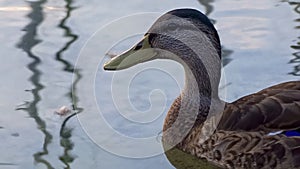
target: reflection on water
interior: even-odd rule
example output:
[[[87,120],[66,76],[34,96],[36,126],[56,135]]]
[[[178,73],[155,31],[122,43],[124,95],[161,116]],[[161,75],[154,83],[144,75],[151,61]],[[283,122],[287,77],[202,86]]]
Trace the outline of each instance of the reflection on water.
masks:
[[[198,0],[200,4],[204,6],[206,10],[205,14],[208,16],[213,10],[214,8],[212,4],[211,3],[215,1],[213,0]]]
[[[18,108],[18,110],[23,110],[28,112],[29,116],[35,120],[37,127],[44,135],[43,150],[36,153],[33,156],[36,163],[41,163],[47,166],[48,169],[54,169],[50,163],[47,160],[43,159],[43,156],[48,154],[48,147],[53,137],[50,132],[47,131],[46,123],[39,115],[37,105],[41,100],[40,93],[44,87],[41,83],[40,79],[42,74],[38,67],[41,63],[41,59],[32,52],[33,47],[40,43],[42,41],[37,38],[37,31],[38,27],[42,22],[44,18],[42,5],[46,3],[46,0],[43,0],[35,2],[28,2],[31,9],[31,12],[27,16],[31,22],[24,28],[25,34],[22,38],[20,43],[17,46],[26,52],[28,57],[33,61],[27,65],[28,69],[33,73],[29,80],[35,88],[27,91],[32,93],[33,97],[33,100],[26,103],[24,108]]]
[[[26,103],[24,108],[19,108],[16,110],[24,110],[34,119],[38,126],[38,129],[44,134],[44,138],[43,151],[36,152],[33,156],[36,163],[41,163],[47,166],[48,169],[53,169],[54,167],[47,160],[42,157],[49,154],[48,147],[51,142],[53,137],[49,131],[47,131],[47,125],[45,121],[39,116],[39,111],[37,105],[42,99],[40,95],[41,90],[45,88],[40,81],[42,74],[38,67],[41,63],[41,59],[36,55],[31,50],[42,41],[37,38],[37,32],[38,26],[42,23],[44,19],[43,10],[43,5],[48,1],[42,0],[42,1],[32,2],[28,2],[31,9],[31,12],[26,16],[30,19],[30,23],[23,29],[26,33],[22,38],[20,43],[16,46],[26,52],[28,57],[33,61],[27,65],[28,69],[33,73],[29,80],[34,85],[34,89],[29,90],[33,96],[33,100]],[[77,40],[78,36],[72,32],[70,28],[65,24],[67,20],[71,15],[71,11],[75,9],[71,6],[73,1],[71,0],[65,0],[66,16],[60,21],[59,27],[65,31],[65,37],[70,38],[70,40],[56,53],[56,57],[55,59],[64,65],[64,71],[71,73],[74,73],[74,78],[73,89],[75,90],[76,84],[80,78],[79,70],[75,70],[73,65],[63,58],[63,53]],[[66,122],[76,114],[74,114],[67,118],[66,118],[61,127],[60,134],[61,139],[59,144],[64,148],[64,153],[58,158],[67,166],[64,168],[70,168],[70,163],[73,162],[74,158],[69,152],[72,150],[74,145],[71,140],[72,130],[66,127]],[[69,96],[70,102],[74,101],[75,104],[78,100],[76,96],[72,95],[72,88],[70,85],[70,89],[67,95]]]
[[[233,52],[233,50],[229,49],[228,49],[224,46],[222,46],[222,62],[223,66],[226,66],[232,59],[231,60],[230,56]],[[200,4],[204,6],[205,8],[205,14],[208,16],[213,12],[214,8],[215,7],[211,4],[215,1],[213,0],[198,0]],[[216,22],[216,20],[210,18],[213,23],[215,24]]]
[[[72,33],[72,31],[70,27],[66,25],[67,18],[68,19],[71,15],[71,13],[75,8],[71,6],[73,2],[73,0],[65,0],[66,4],[65,6],[66,10],[66,15],[61,21],[59,25],[58,24],[59,28],[60,28],[64,30],[64,36],[71,39],[71,40],[66,43],[56,54],[56,60],[60,62],[65,66],[64,69],[64,70],[68,72],[73,73],[74,69],[74,66],[62,57],[63,53],[68,50],[71,45],[78,39],[78,36],[76,34]],[[71,96],[71,91],[69,95]]]
[[[289,73],[296,76],[300,76],[300,36],[298,35],[297,39],[296,44],[291,46],[292,49],[297,51],[291,54],[296,58],[294,58],[289,62],[292,63],[293,65],[295,64],[293,72]],[[298,14],[299,14],[298,16],[300,16],[300,6],[300,2],[289,2],[290,5],[294,7],[294,11]],[[296,21],[298,25],[294,28],[297,29],[300,31],[300,17],[296,18],[298,19],[295,19],[295,23]]]
[[[17,164],[11,163],[0,163],[0,166],[13,166]]]
[[[77,109],[76,106],[78,99],[75,94],[76,92],[76,85],[78,81],[79,81],[81,76],[80,75],[79,70],[75,69],[73,65],[67,60],[63,58],[63,55],[69,48],[78,38],[78,35],[74,34],[69,26],[66,25],[66,22],[71,15],[71,12],[76,8],[72,7],[73,0],[65,0],[66,4],[65,6],[66,10],[66,15],[61,21],[58,27],[64,30],[64,36],[70,39],[57,53],[56,51],[56,57],[55,59],[60,62],[64,65],[64,71],[71,73],[74,73],[74,81],[69,91],[66,95],[70,98],[70,102],[73,102],[73,110],[75,111],[79,110],[64,120],[64,121],[61,126],[60,133],[60,144],[64,149],[64,154],[59,157],[60,160],[66,165],[65,169],[69,169],[70,167],[70,163],[74,162],[74,157],[69,152],[73,149],[74,145],[71,139],[72,135],[72,129],[67,127],[67,122],[70,118],[75,116],[76,114],[80,112],[80,109]],[[73,85],[73,90],[72,92],[72,87]]]
[[[223,66],[225,66],[231,62],[229,61],[232,61],[232,58],[231,60],[230,55],[234,52],[232,51],[234,50],[228,49],[224,46],[222,46],[222,62]]]

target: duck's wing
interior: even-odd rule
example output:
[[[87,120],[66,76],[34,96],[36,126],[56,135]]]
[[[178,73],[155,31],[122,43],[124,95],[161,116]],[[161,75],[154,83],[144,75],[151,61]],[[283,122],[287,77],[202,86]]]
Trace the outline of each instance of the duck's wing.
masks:
[[[239,131],[257,131],[274,132],[279,131],[300,130],[300,81],[292,81],[273,86],[265,89],[254,94],[243,97],[236,101],[232,103],[228,103],[226,106],[220,121],[218,125],[217,130]]]
[[[272,136],[265,135],[263,132],[246,132],[224,131],[219,130],[212,137],[205,142],[205,146],[200,146],[198,152],[202,152],[196,155],[205,156],[208,160],[221,165],[230,168],[251,168],[270,169],[268,168],[279,169],[287,168],[300,169],[300,137],[287,137],[281,134]]]

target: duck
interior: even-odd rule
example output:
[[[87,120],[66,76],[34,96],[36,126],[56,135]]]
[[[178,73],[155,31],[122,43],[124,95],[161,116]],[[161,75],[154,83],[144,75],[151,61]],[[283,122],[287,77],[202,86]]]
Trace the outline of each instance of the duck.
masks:
[[[217,30],[206,15],[195,9],[184,8],[171,10],[159,17],[145,34],[141,40],[128,50],[106,62],[103,67],[105,71],[115,71],[127,69],[133,66],[157,59],[168,59],[179,63],[183,66],[185,74],[184,86],[180,94],[171,105],[164,122],[162,139],[169,161],[177,168],[285,168],[300,168],[300,81],[290,81],[272,86],[229,103],[219,98],[219,86],[221,74],[222,59],[221,52],[221,44]]]

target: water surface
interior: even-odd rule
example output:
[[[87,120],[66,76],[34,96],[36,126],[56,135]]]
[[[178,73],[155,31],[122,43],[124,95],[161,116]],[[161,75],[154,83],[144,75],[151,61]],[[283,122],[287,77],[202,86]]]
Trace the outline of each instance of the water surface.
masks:
[[[219,32],[223,47],[225,80],[223,88],[225,93],[222,97],[228,101],[232,101],[240,97],[277,83],[292,80],[300,80],[300,3],[296,1],[245,1],[225,0],[213,2],[213,0],[185,1],[176,0],[164,2],[158,0],[148,1],[134,1],[126,2],[119,0],[106,1],[92,0],[88,2],[81,0],[70,0],[60,1],[56,0],[12,1],[0,1],[1,44],[0,51],[2,60],[0,64],[0,72],[2,79],[0,87],[0,106],[1,110],[0,127],[0,168],[111,168],[173,168],[163,155],[140,159],[126,158],[114,155],[102,149],[90,139],[75,116],[66,120],[66,116],[59,116],[53,112],[65,105],[84,118],[88,117],[88,105],[81,105],[85,91],[79,87],[85,77],[84,71],[74,66],[81,49],[95,31],[112,21],[124,16],[136,13],[151,12],[163,13],[171,9],[182,7],[193,7],[207,13],[214,22]],[[126,119],[119,115],[109,98],[109,91],[102,85],[111,74],[104,74],[99,67],[96,89],[97,99],[107,120],[115,130],[133,137],[143,137],[159,133],[162,128],[164,115],[175,97],[179,94],[182,81],[178,84],[166,74],[154,70],[146,71],[133,80],[129,98],[132,104],[141,112],[147,111],[151,106],[148,96],[151,91],[158,88],[164,92],[165,102],[163,112],[152,124],[146,125],[129,123]],[[99,52],[99,58],[95,56],[89,58],[91,62],[100,62],[105,54]],[[132,41],[123,43],[119,49],[125,49],[133,45]],[[158,94],[151,98],[154,103],[160,101],[162,95]],[[183,81],[183,75],[179,67],[178,72],[178,79]],[[93,123],[97,123],[96,119],[86,119]],[[97,47],[93,47],[93,52],[97,52]],[[155,20],[150,20],[146,23],[150,24]],[[126,108],[126,103],[121,107]]]

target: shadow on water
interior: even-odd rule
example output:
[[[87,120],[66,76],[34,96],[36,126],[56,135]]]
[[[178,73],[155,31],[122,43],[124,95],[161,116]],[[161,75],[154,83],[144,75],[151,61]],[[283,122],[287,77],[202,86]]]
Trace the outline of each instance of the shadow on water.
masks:
[[[69,169],[70,167],[70,163],[74,162],[74,158],[69,152],[73,149],[74,145],[71,139],[72,135],[72,129],[67,127],[67,121],[82,111],[81,109],[76,107],[78,100],[78,98],[75,93],[76,93],[76,85],[81,78],[81,76],[79,70],[75,69],[73,65],[67,60],[63,58],[63,55],[78,38],[78,35],[74,34],[69,26],[66,25],[66,21],[70,18],[71,14],[71,12],[76,8],[72,7],[73,0],[65,0],[66,15],[61,21],[58,26],[60,28],[64,31],[64,37],[66,37],[70,39],[60,50],[56,52],[56,56],[55,59],[59,62],[63,64],[64,66],[63,70],[69,73],[73,73],[73,82],[69,92],[68,91],[67,95],[70,99],[70,100],[73,104],[73,110],[76,112],[65,119],[61,126],[60,133],[60,144],[64,149],[64,154],[59,157],[59,159],[67,166],[64,168]]]
[[[42,74],[38,68],[41,62],[40,58],[32,52],[33,47],[40,43],[42,41],[36,38],[37,33],[37,29],[39,25],[43,22],[44,18],[42,5],[48,1],[43,0],[39,1],[34,1],[28,2],[31,9],[31,12],[27,16],[31,21],[24,29],[25,33],[26,32],[17,46],[19,48],[26,52],[28,57],[33,61],[27,65],[28,69],[33,73],[29,79],[35,88],[26,91],[33,93],[33,100],[25,103],[25,108],[19,108],[16,110],[22,110],[28,112],[29,116],[34,119],[37,124],[37,128],[44,134],[43,150],[34,154],[33,155],[34,159],[36,163],[41,163],[47,166],[48,169],[54,169],[51,165],[47,160],[43,159],[43,156],[48,154],[48,145],[52,140],[53,136],[46,129],[46,124],[40,116],[39,117],[37,105],[41,100],[40,94],[39,94],[44,87],[40,82],[40,78]]]
[[[294,70],[288,74],[291,74],[295,76],[300,76],[300,36],[298,35],[296,42],[296,44],[292,45],[291,46],[292,49],[297,51],[291,54],[295,57],[288,63],[295,64],[297,64],[294,66]],[[288,2],[292,7],[293,5],[294,11],[298,14],[299,14],[298,16],[300,16],[300,6],[300,2]],[[295,23],[296,21],[298,25],[294,28],[300,31],[300,17],[296,18],[298,19],[295,19]]]
[[[233,50],[228,49],[224,46],[222,46],[222,62],[223,66],[225,66],[230,63],[231,59],[232,60],[229,56],[233,53]],[[205,14],[208,16],[213,12],[214,8],[212,4],[215,1],[213,0],[198,0],[199,3],[204,6],[205,10]],[[216,21],[216,20],[210,18],[210,19],[215,25]]]

